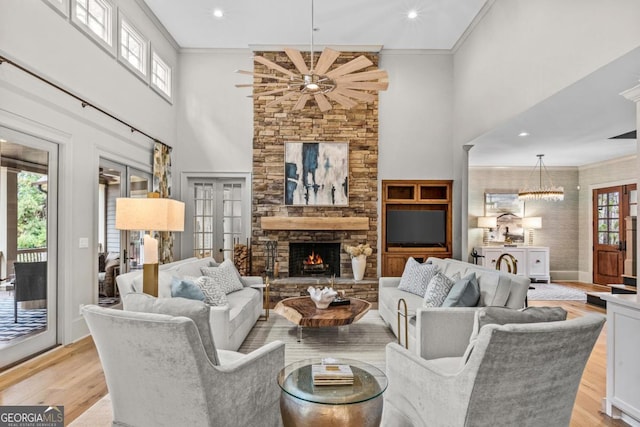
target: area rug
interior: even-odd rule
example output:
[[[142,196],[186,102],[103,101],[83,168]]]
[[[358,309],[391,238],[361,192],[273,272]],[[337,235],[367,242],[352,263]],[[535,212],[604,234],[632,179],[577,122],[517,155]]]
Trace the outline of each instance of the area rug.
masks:
[[[13,340],[29,334],[45,330],[47,325],[47,308],[35,309],[23,309],[18,306],[18,323],[14,323],[14,311],[13,298],[0,298],[0,341],[4,342]]]
[[[384,371],[385,367],[385,345],[397,339],[382,320],[376,310],[371,310],[356,323],[346,327],[317,328],[304,328],[301,342],[297,341],[297,326],[278,315],[272,313],[268,321],[258,321],[238,351],[248,353],[274,340],[280,340],[285,342],[285,365],[307,358],[330,357],[356,359],[373,365]],[[111,425],[112,415],[111,402],[108,395],[95,404],[69,425],[75,427],[105,427]]]
[[[527,294],[528,300],[533,301],[569,300],[586,301],[586,294],[584,290],[552,283],[532,283],[531,286],[536,289],[530,289]]]

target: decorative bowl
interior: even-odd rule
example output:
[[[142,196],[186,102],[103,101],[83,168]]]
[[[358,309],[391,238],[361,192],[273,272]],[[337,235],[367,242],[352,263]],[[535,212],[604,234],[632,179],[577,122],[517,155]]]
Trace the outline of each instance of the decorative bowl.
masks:
[[[310,295],[311,300],[313,301],[318,309],[325,309],[329,307],[329,305],[334,299],[337,295],[337,292],[331,288],[324,287],[323,289],[317,288],[310,286],[307,290]]]

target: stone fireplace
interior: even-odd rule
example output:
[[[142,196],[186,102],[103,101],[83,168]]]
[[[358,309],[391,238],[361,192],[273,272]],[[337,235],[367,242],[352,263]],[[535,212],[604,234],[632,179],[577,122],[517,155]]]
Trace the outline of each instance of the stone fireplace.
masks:
[[[337,245],[337,255],[330,255],[333,272],[343,278],[353,278],[350,257],[341,249],[345,245],[368,243],[375,248],[378,238],[378,101],[376,92],[374,101],[367,103],[361,102],[349,110],[336,103],[332,103],[332,110],[321,112],[315,103],[310,102],[301,110],[293,110],[296,99],[287,100],[271,107],[265,106],[274,96],[253,97],[253,141],[251,269],[253,275],[262,275],[265,271],[267,241],[277,241],[276,261],[279,265],[279,277],[304,276],[298,269],[296,249],[291,250],[290,243],[326,244]],[[348,206],[299,206],[285,205],[285,142],[324,142],[348,142]],[[378,54],[369,52],[341,52],[334,66],[342,65],[361,55],[367,56],[377,67]],[[284,52],[254,52],[291,70],[295,67]],[[368,257],[365,278],[375,278],[377,274],[377,256],[374,250],[374,255]],[[254,63],[254,72],[263,74],[272,72],[260,63]],[[309,54],[305,53],[305,59],[309,62]],[[259,82],[260,78],[255,78],[253,82]]]
[[[340,255],[341,245],[339,242],[335,243],[305,242],[289,242],[289,277],[330,277],[333,275],[340,278]]]

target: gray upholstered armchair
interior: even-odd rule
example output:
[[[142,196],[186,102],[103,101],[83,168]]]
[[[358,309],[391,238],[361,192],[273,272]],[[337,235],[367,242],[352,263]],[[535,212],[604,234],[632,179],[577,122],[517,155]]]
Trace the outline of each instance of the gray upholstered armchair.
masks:
[[[385,393],[383,425],[396,427],[423,426],[568,426],[584,367],[605,320],[604,316],[595,314],[567,321],[500,325],[490,324],[482,327],[466,361],[461,357],[449,357],[427,360],[394,343],[387,345],[386,359],[389,387]]]
[[[104,371],[113,406],[114,425],[142,426],[281,426],[279,407],[280,392],[276,380],[279,370],[284,367],[284,343],[275,341],[247,355],[223,350],[216,351],[208,326],[209,309],[201,302],[176,298],[158,300],[143,294],[129,294],[139,299],[135,304],[140,311],[124,311],[89,305],[82,310],[96,345]],[[158,313],[171,311],[184,313],[181,317]]]

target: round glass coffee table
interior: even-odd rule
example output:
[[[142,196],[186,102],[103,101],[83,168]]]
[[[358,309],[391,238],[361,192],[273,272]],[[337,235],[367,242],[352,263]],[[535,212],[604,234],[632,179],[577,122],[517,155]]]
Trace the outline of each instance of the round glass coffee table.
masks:
[[[314,385],[312,377],[312,365],[322,364],[323,359],[307,359],[290,364],[280,371],[278,378],[278,383],[281,389],[280,405],[283,422],[285,427],[301,426],[333,426],[337,425],[354,426],[380,426],[383,406],[383,393],[387,387],[387,378],[381,370],[367,363],[349,359],[331,359],[329,364],[349,365],[354,375],[353,385]]]

